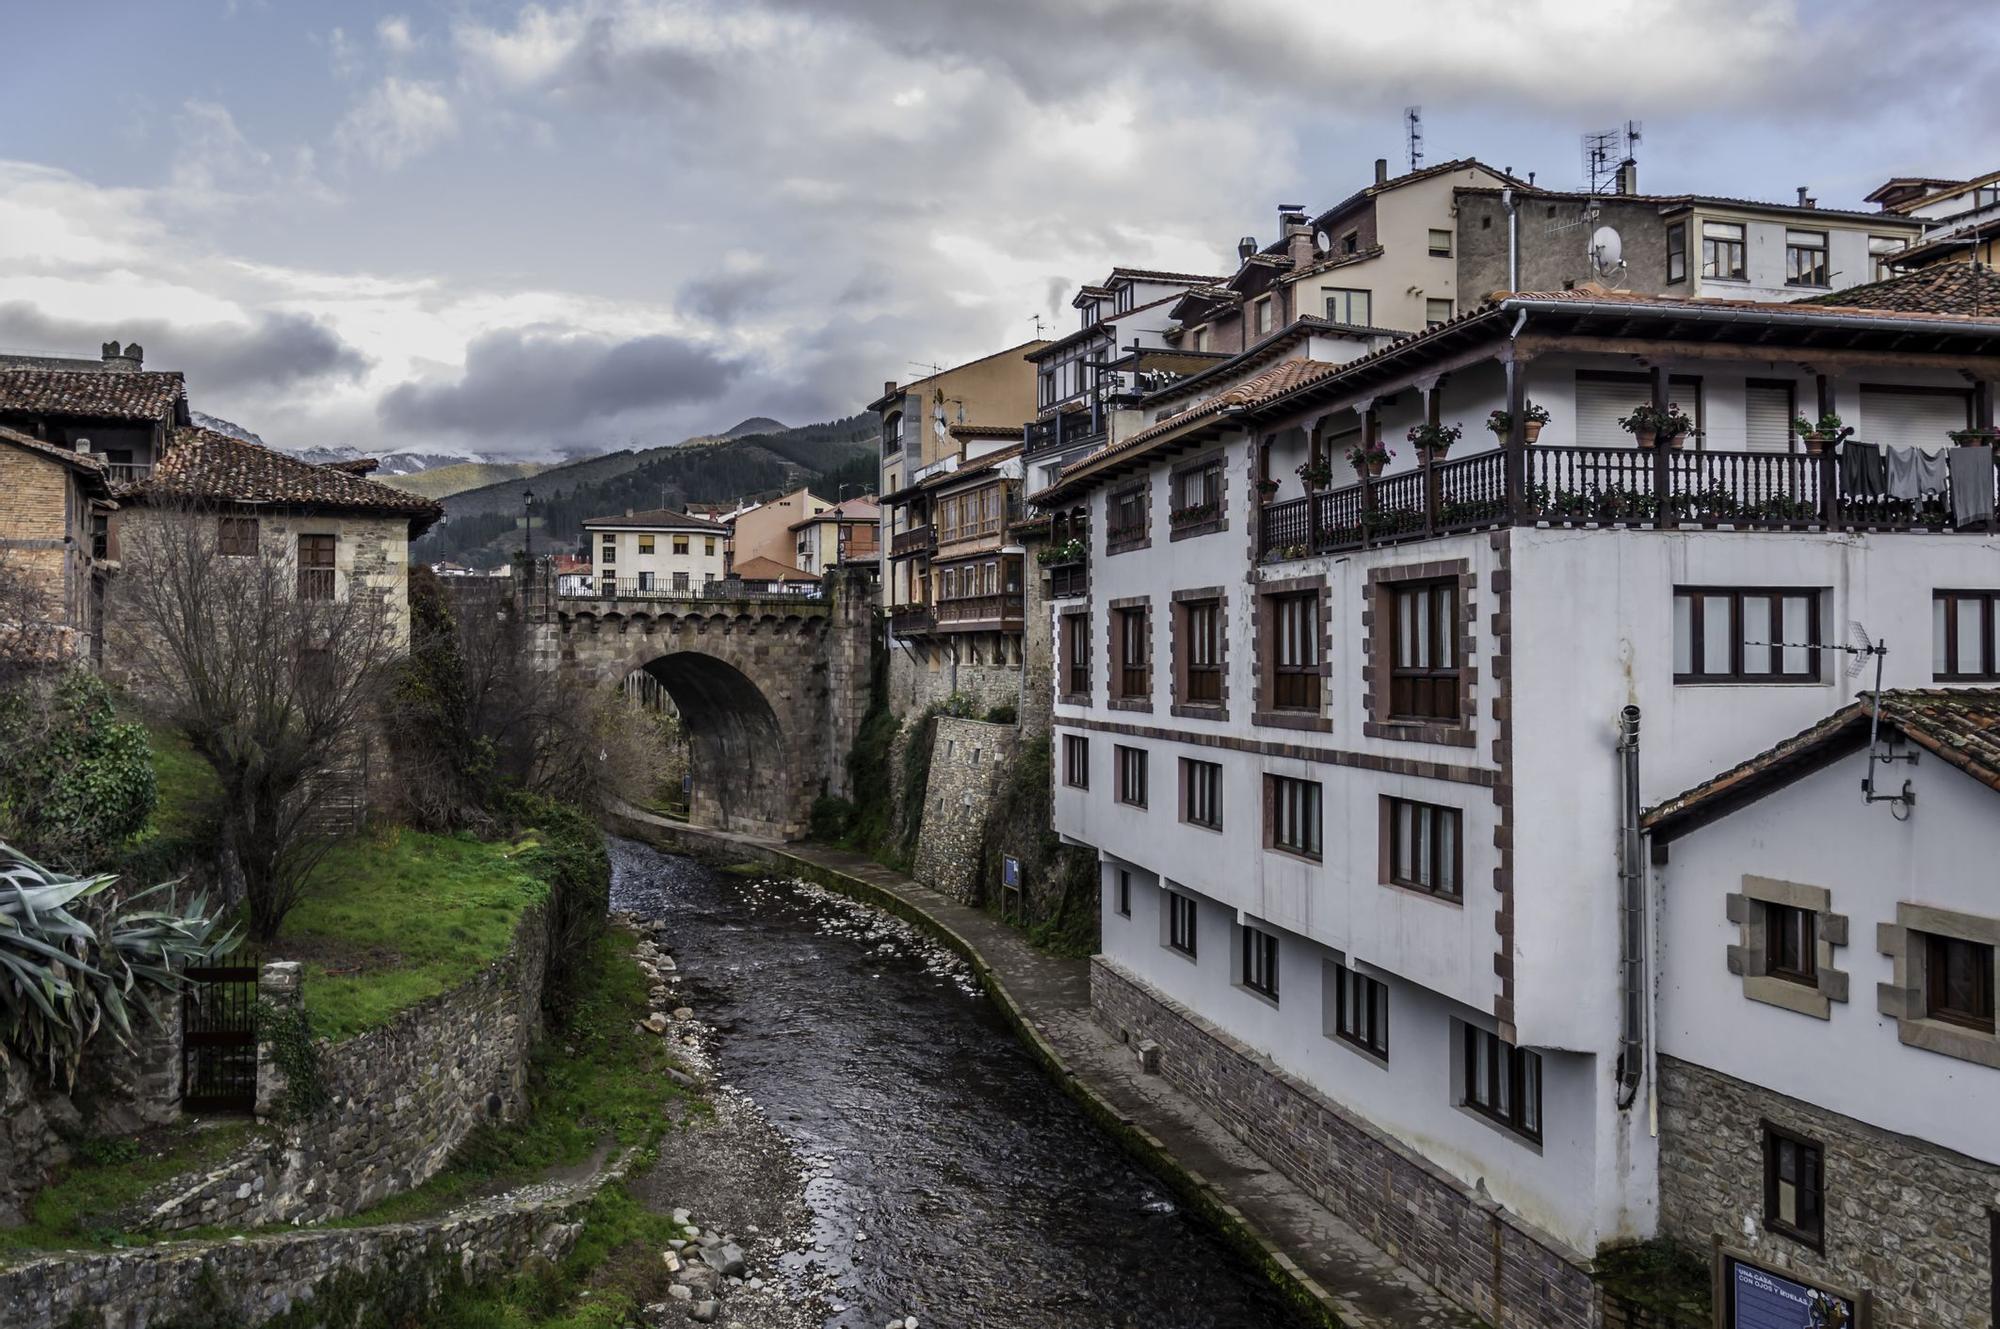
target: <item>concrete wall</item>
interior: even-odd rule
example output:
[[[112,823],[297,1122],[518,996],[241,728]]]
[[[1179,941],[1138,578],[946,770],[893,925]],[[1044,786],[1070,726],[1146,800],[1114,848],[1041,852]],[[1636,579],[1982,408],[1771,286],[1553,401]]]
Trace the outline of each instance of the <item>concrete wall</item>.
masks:
[[[987,816],[997,786],[1017,750],[1019,727],[940,715],[936,723],[913,874],[918,880],[968,904],[981,901],[987,884],[980,879],[980,854]]]
[[[741,566],[756,558],[767,558],[783,566],[793,566],[796,555],[795,540],[791,525],[830,509],[834,505],[804,489],[799,489],[767,502],[735,519],[731,542],[732,566]]]

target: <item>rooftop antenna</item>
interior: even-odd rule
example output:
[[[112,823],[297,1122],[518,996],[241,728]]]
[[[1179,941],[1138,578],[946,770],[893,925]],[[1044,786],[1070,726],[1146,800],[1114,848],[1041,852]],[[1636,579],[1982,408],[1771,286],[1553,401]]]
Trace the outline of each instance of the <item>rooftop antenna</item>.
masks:
[[[1850,681],[1861,673],[1870,657],[1874,659],[1874,685],[1869,702],[1869,770],[1862,783],[1865,805],[1890,802],[1892,815],[1899,821],[1909,820],[1917,798],[1912,783],[1907,778],[1898,794],[1877,791],[1875,765],[1906,762],[1914,766],[1919,761],[1917,752],[1893,753],[1880,739],[1881,700],[1884,662],[1888,653],[1885,639],[1873,638],[1859,621],[1850,620],[1848,624],[1849,641],[1832,643],[1745,642],[1745,645],[1760,645],[1778,649],[1832,650],[1845,653],[1850,657],[1844,673]]]
[[[1422,110],[1421,105],[1408,105],[1404,110],[1409,170],[1413,173],[1420,169],[1423,158],[1423,133],[1421,116]]]
[[[1622,133],[1615,128],[1600,131],[1586,132],[1582,137],[1582,153],[1587,192],[1593,194],[1610,193],[1616,186],[1618,153]]]
[[[1036,340],[1041,340],[1043,336],[1044,324],[1044,318],[1037,312],[1031,316],[1034,326],[1034,335]]]

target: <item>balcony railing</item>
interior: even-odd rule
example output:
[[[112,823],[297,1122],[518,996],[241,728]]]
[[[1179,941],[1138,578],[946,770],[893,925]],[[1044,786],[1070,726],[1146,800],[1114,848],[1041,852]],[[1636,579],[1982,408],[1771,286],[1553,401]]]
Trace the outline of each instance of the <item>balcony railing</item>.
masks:
[[[935,627],[936,618],[929,604],[892,605],[889,616],[891,629],[899,635],[910,635],[928,631]]]
[[[997,624],[1018,624],[1023,620],[1024,600],[1020,591],[938,600],[936,607],[936,621],[940,627]]]
[[[1951,488],[1914,502],[1844,490],[1834,454],[1534,446],[1523,449],[1512,494],[1505,449],[1492,450],[1266,506],[1261,513],[1261,551],[1267,560],[1392,544],[1507,524],[1745,530],[1955,531]]]
[[[1082,446],[1088,443],[1102,441],[1106,430],[1100,425],[1093,429],[1089,413],[1069,412],[1033,422],[1026,426],[1024,437],[1024,456],[1031,458],[1046,452]]]
[[[134,484],[148,479],[153,469],[153,463],[107,463],[107,478],[110,483],[116,485]]]
[[[926,525],[893,534],[891,546],[891,554],[895,559],[932,552],[937,548],[937,532],[934,526]]]
[[[793,600],[817,600],[823,597],[822,587],[816,583],[799,583],[784,589],[751,589],[744,581],[734,578],[708,580],[698,589],[688,586],[661,585],[641,586],[631,582],[601,581],[590,590],[558,591],[558,598],[570,600]]]

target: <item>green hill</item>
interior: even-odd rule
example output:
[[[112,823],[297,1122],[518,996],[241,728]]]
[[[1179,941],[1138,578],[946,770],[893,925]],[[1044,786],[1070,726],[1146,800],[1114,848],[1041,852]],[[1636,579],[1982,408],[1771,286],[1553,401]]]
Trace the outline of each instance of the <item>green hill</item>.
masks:
[[[522,480],[547,469],[547,463],[532,462],[506,463],[467,462],[401,475],[380,475],[373,477],[391,486],[429,498],[442,499],[467,490]]]
[[[669,446],[623,451],[548,467],[533,477],[536,506],[535,538],[538,550],[579,549],[584,519],[622,511],[765,499],[805,484],[829,499],[875,490],[879,474],[877,417],[864,413],[841,420],[765,433],[702,439]],[[445,518],[412,547],[412,558],[427,562],[446,560],[484,567],[504,562],[521,544],[522,483],[512,478],[445,496]]]

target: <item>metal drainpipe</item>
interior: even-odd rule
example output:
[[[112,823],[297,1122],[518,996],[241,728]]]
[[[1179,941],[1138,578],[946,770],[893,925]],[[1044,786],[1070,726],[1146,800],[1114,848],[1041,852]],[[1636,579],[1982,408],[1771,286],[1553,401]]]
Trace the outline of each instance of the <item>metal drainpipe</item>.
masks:
[[[1512,188],[1503,188],[1501,199],[1508,216],[1508,289],[1510,293],[1518,289],[1517,205]]]
[[[1620,953],[1621,1045],[1618,1069],[1620,1111],[1631,1107],[1644,1074],[1647,1051],[1646,892],[1641,851],[1639,772],[1640,709],[1628,704],[1620,713],[1618,751],[1620,756],[1622,792],[1620,864],[1621,903],[1620,914]]]

